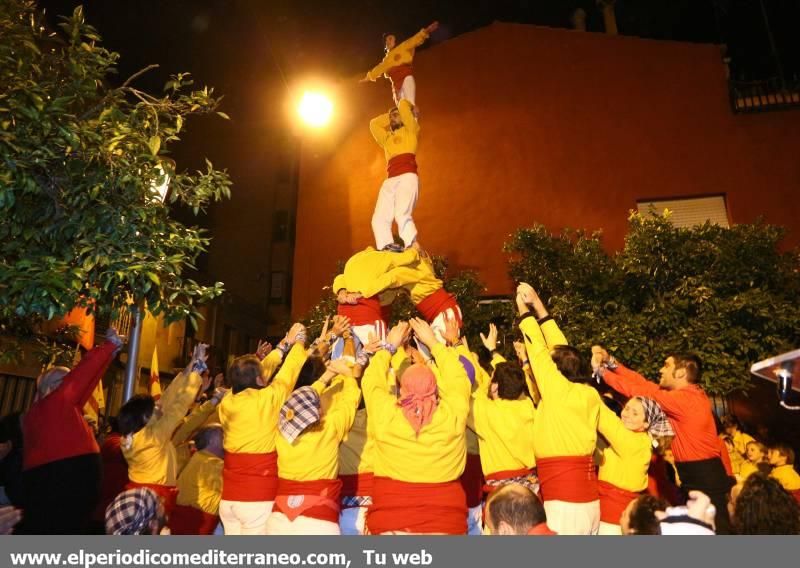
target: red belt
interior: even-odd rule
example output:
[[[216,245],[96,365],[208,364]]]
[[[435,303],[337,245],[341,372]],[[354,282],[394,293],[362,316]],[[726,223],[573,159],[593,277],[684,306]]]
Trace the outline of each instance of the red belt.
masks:
[[[337,308],[337,314],[341,316],[349,317],[351,326],[368,325],[374,325],[376,321],[382,321],[386,322],[383,311],[377,296],[367,298],[359,298],[356,304],[339,304]]]
[[[224,458],[222,499],[232,501],[256,502],[261,501],[274,501],[277,489],[277,452],[259,454],[253,453],[240,453],[226,452]]]
[[[373,505],[368,509],[366,522],[370,534],[377,534],[398,531],[420,534],[440,533],[449,534],[467,534],[467,512],[466,499],[463,488],[458,480],[441,483],[417,483],[397,481],[389,478],[376,476],[374,480]]]
[[[219,522],[219,517],[206,512],[191,506],[181,505],[177,505],[169,519],[170,533],[176,535],[212,535],[214,532]]]
[[[563,457],[537,458],[537,468],[543,501],[558,500],[574,503],[585,503],[598,500],[597,478],[592,456],[567,456]]]
[[[178,491],[177,487],[157,484],[141,483],[131,481],[125,486],[125,490],[139,488],[147,488],[152,490],[163,498],[163,503],[166,515],[170,515],[175,508]]]
[[[461,316],[457,301],[455,297],[443,288],[440,288],[415,305],[417,309],[427,322],[431,323],[439,315],[449,309],[452,309],[460,327],[462,326]]]
[[[615,525],[619,525],[622,514],[632,500],[636,499],[641,493],[629,491],[618,487],[610,483],[600,480],[598,483],[601,521]]]
[[[791,492],[790,492],[797,502],[800,503],[800,490],[796,490]]]
[[[275,499],[274,510],[283,513],[290,521],[294,521],[297,517],[302,516],[335,523],[339,523],[340,497],[342,482],[338,479],[328,480],[298,481],[279,478],[278,483],[278,493]]]
[[[411,153],[402,153],[404,154],[399,154],[389,159],[387,165],[387,177],[390,178],[398,176],[407,173],[412,173],[416,174],[418,171],[415,154]]]
[[[465,469],[459,480],[464,490],[466,497],[467,507],[472,508],[480,505],[483,498],[483,493],[484,481],[480,458],[479,454],[475,454],[467,453],[467,459]]]
[[[411,64],[402,64],[391,68],[386,73],[391,81],[393,90],[395,93],[400,89],[405,78],[413,74],[413,69]]]

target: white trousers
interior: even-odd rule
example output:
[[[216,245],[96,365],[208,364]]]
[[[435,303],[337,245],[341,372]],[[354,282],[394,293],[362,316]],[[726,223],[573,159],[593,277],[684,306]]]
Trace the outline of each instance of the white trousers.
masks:
[[[545,509],[548,527],[560,535],[596,535],[599,529],[600,519],[600,509],[599,500],[592,501],[587,503],[573,503],[557,500],[547,500],[543,503]]]
[[[266,535],[266,525],[275,501],[265,501],[253,502],[220,500],[219,515],[224,527],[225,535]]]
[[[341,509],[339,519],[339,526],[342,535],[347,535],[352,536],[365,534],[365,528],[367,507],[350,507]]]
[[[408,172],[386,179],[383,183],[379,192],[372,220],[372,227],[376,243],[377,250],[381,250],[388,245],[394,242],[392,234],[392,221],[397,222],[398,232],[406,247],[411,246],[416,239],[417,231],[412,215],[419,193],[419,179],[416,173]]]
[[[460,307],[456,307],[457,313],[453,308],[449,308],[438,315],[430,324],[432,330],[437,340],[441,343],[447,343],[444,337],[446,318],[455,319],[458,321],[462,321],[462,315]]]
[[[615,535],[617,536],[622,535],[621,526],[618,524],[613,524],[601,521],[599,527],[598,535]]]
[[[416,83],[413,75],[410,75],[405,77],[399,90],[394,93],[394,101],[396,106],[398,104],[400,99],[405,99],[415,106]]]
[[[340,535],[341,533],[338,524],[331,522],[309,517],[301,516],[296,517],[294,521],[290,521],[288,517],[284,514],[279,512],[272,512],[267,522],[267,530],[266,534],[271,535]]]

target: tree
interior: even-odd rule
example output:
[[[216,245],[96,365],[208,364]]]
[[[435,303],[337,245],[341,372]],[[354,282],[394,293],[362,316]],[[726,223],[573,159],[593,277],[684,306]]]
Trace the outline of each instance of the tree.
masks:
[[[112,86],[118,55],[102,47],[96,30],[85,22],[80,6],[52,34],[45,27],[43,15],[31,0],[4,0],[0,5],[0,247],[0,321],[6,334],[64,314],[78,304],[104,311],[124,305],[130,296],[156,315],[163,313],[167,322],[188,318],[194,324],[198,304],[222,294],[222,283],[205,286],[186,276],[210,241],[203,231],[170,219],[170,205],[188,207],[197,215],[209,202],[230,196],[230,178],[207,161],[206,170],[192,174],[179,171],[167,157],[169,148],[178,141],[188,117],[216,112],[220,102],[211,89],[191,90],[192,80],[187,74],[174,75],[160,95],[147,94],[132,86],[138,76],[155,66],[140,71],[117,86]],[[169,202],[164,204],[156,188],[169,181]]]
[[[562,325],[569,341],[587,354],[591,344],[604,344],[617,358],[652,378],[656,378],[665,356],[674,351],[693,351],[700,355],[705,365],[703,385],[711,394],[724,395],[749,387],[749,367],[755,361],[796,348],[800,342],[800,256],[797,251],[781,252],[778,247],[785,230],[759,223],[725,228],[708,224],[689,229],[673,227],[666,212],[664,216],[644,217],[633,213],[623,251],[610,255],[603,250],[600,235],[571,230],[554,237],[542,225],[516,231],[504,249],[514,255],[509,271],[514,282],[527,281],[537,288]]]

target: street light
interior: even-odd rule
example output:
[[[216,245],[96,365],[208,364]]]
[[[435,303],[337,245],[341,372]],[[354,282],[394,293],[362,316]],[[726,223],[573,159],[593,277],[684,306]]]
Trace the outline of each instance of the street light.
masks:
[[[306,91],[303,95],[297,107],[298,114],[305,124],[315,128],[320,128],[326,126],[329,122],[332,116],[333,110],[333,103],[330,98],[320,92],[310,91]]]

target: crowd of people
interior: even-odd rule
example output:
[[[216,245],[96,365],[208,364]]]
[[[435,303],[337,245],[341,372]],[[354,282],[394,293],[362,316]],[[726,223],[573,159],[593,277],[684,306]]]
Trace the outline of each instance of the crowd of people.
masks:
[[[385,37],[386,57],[364,80],[386,74],[392,81],[396,108],[372,121],[369,128],[387,157],[387,173],[372,220],[377,245],[354,254],[332,284],[339,308],[312,342],[304,325],[294,324],[275,348],[260,342],[256,353],[235,358],[226,373],[210,378],[206,345],[198,344],[186,368],[176,376],[158,399],[141,393],[126,401],[99,440],[84,418],[83,408],[124,341],[111,329],[105,343],[87,353],[73,369],[54,367],[38,377],[35,401],[25,415],[6,422],[11,432],[0,446],[0,467],[8,506],[0,508],[0,532],[27,534],[182,534],[269,535],[464,534],[515,535],[596,534],[800,534],[800,481],[790,446],[764,444],[742,432],[735,420],[725,419],[720,437],[708,397],[701,387],[702,361],[690,353],[668,354],[656,385],[621,363],[601,345],[584,354],[570,344],[531,285],[518,284],[515,360],[507,361],[498,350],[498,329],[492,324],[474,350],[462,335],[463,315],[454,295],[447,292],[418,240],[412,212],[419,195],[416,156],[419,128],[411,63],[415,49],[437,28],[434,23],[399,45],[394,35]],[[389,327],[391,306],[398,294],[408,294],[421,316]],[[399,242],[392,236],[392,223],[398,226]]]
[[[4,477],[16,504],[0,509],[0,527],[5,533],[46,534],[105,532],[109,534],[530,534],[800,534],[800,476],[794,469],[794,452],[786,445],[766,446],[744,432],[734,417],[723,417],[719,436],[709,400],[699,385],[703,363],[691,354],[668,355],[658,384],[648,381],[597,345],[589,355],[571,347],[533,288],[522,282],[517,290],[518,324],[514,362],[499,355],[496,326],[481,335],[482,350],[472,350],[461,334],[461,311],[447,302],[423,317],[388,326],[385,320],[355,323],[381,295],[420,285],[408,273],[427,274],[431,260],[411,249],[408,259],[392,251],[369,251],[372,262],[362,263],[358,252],[337,279],[339,309],[313,342],[302,324],[294,324],[276,348],[261,343],[256,353],[236,358],[224,375],[210,379],[205,345],[198,344],[187,367],[174,378],[158,400],[140,393],[126,402],[99,440],[83,416],[83,406],[123,342],[112,329],[103,344],[88,352],[74,369],[51,368],[38,379],[34,404],[19,421],[22,436],[2,446],[3,463],[20,451],[19,480]],[[374,299],[346,284],[375,281],[363,277],[364,266],[384,270]],[[352,280],[354,265],[363,278]]]

